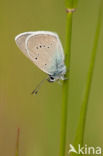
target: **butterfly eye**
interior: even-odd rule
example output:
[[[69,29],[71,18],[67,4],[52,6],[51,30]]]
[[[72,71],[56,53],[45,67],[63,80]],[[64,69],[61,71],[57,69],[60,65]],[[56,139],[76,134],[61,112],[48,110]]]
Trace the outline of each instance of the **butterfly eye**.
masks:
[[[55,78],[50,75],[49,74],[48,82],[54,82],[55,80]]]
[[[40,44],[40,49],[42,47]]]
[[[54,79],[51,75],[50,78],[51,80],[55,80]]]

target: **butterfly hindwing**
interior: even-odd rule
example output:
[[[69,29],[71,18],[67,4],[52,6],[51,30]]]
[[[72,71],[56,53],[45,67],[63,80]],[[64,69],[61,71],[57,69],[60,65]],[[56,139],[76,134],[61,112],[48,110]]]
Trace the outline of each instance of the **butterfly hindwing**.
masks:
[[[31,32],[25,32],[27,33],[22,33],[18,35],[15,37],[15,41],[18,47],[23,53],[25,55],[28,57],[29,57],[26,49],[25,42],[27,37],[33,33]]]

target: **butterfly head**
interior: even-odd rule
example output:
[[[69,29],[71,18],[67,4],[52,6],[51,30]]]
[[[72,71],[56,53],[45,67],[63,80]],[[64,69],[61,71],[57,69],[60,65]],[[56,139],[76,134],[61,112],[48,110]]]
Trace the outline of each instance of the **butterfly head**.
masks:
[[[54,82],[58,80],[64,80],[64,78],[65,80],[64,75],[56,76],[49,75],[49,76],[48,80],[47,78],[48,82]]]
[[[49,76],[48,80],[47,78],[48,82],[55,82],[56,80],[54,76],[49,75]]]

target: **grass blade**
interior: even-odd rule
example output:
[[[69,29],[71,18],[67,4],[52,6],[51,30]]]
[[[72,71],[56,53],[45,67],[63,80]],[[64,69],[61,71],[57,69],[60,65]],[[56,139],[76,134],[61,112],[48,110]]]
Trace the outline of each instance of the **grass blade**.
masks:
[[[103,4],[102,0],[101,0],[100,7],[99,11],[97,24],[96,29],[95,37],[94,39],[94,43],[93,47],[92,52],[91,60],[88,73],[87,77],[87,81],[86,83],[84,95],[81,107],[80,117],[78,127],[76,133],[76,135],[74,143],[74,148],[75,146],[76,150],[79,143],[82,147],[83,146],[84,136],[85,127],[86,121],[87,111],[89,96],[90,94],[92,81],[94,68],[95,64],[97,50],[99,41],[100,31],[101,27],[102,15]],[[71,153],[71,156],[75,156],[78,154],[74,153]]]

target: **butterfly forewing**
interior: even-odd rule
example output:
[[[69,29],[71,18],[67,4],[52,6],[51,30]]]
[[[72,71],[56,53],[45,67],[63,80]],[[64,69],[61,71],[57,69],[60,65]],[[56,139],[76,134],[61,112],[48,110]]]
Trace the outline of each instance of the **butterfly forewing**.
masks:
[[[55,67],[56,65],[54,64],[56,64],[55,60],[56,52],[58,48],[58,42],[56,36],[51,35],[47,34],[40,34],[38,35],[33,35],[28,37],[27,39],[27,43],[26,43],[28,54],[29,54],[31,59],[40,69],[49,74],[53,74],[51,73],[53,72],[48,70],[53,63]],[[53,70],[55,70],[54,68]]]
[[[19,48],[23,53],[25,55],[36,65],[43,71],[51,75],[52,75],[58,71],[57,64],[59,68],[62,65],[60,64],[64,65],[64,54],[63,50],[62,45],[57,34],[55,33],[50,32],[46,31],[38,31],[36,32],[26,32],[18,35],[15,39],[16,43]]]

